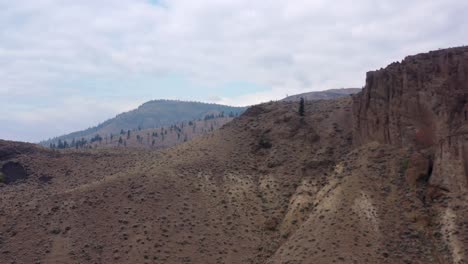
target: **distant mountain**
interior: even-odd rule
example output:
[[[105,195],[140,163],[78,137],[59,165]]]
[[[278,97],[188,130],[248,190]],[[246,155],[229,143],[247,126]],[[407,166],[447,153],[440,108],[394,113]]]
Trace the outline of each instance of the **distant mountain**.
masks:
[[[83,138],[90,139],[98,135],[102,137],[112,134],[116,135],[122,131],[148,129],[174,125],[186,121],[202,120],[208,117],[216,117],[222,114],[227,117],[237,116],[244,111],[247,107],[235,107],[223,105],[197,102],[191,102],[172,100],[153,100],[143,104],[136,109],[118,115],[114,118],[108,120],[94,127],[89,128],[85,130],[75,132],[40,142],[41,145],[45,146],[58,143],[59,140],[71,142],[73,139],[78,140]]]
[[[308,101],[315,100],[321,100],[334,99],[336,98],[348,96],[348,95],[357,93],[361,91],[361,88],[343,88],[339,89],[333,89],[322,91],[311,92],[305,93],[289,96],[281,100],[284,101],[299,101],[301,97]]]

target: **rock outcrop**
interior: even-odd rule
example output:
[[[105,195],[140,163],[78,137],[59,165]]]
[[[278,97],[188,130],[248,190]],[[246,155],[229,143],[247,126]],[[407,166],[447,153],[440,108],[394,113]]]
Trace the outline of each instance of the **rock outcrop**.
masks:
[[[18,142],[9,141],[1,140],[0,138],[0,163],[8,159],[13,158],[19,155],[22,155],[38,153],[40,152],[45,153],[51,153],[50,151],[34,144]]]
[[[468,47],[461,47],[429,52],[407,57],[402,62],[392,63],[387,68],[367,73],[366,84],[362,92],[354,97],[354,142],[359,145],[374,141],[413,149],[427,157],[427,169],[430,173],[430,184],[455,192],[466,190],[468,185]]]

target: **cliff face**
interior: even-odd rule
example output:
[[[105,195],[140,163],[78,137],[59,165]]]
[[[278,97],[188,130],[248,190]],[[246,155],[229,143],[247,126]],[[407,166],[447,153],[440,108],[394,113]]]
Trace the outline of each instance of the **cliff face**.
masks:
[[[393,63],[386,68],[367,73],[366,85],[362,92],[354,97],[354,142],[359,145],[374,141],[413,149],[417,156],[427,159],[427,168],[421,174],[429,179],[430,184],[441,187],[450,191],[462,191],[467,189],[468,183],[468,47],[456,48],[436,51],[407,57],[400,63]]]

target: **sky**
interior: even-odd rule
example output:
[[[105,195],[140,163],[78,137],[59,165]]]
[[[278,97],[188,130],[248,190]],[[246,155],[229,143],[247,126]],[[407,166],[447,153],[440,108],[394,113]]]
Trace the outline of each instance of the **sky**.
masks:
[[[403,1],[345,0],[329,1],[321,0],[269,1],[235,0],[79,0],[0,0],[0,139],[34,142],[90,127],[152,99],[171,99],[192,100],[232,105],[250,105],[304,92],[346,87],[362,87],[365,82],[365,73],[402,60],[405,56],[437,49],[468,45],[468,0],[423,0]]]

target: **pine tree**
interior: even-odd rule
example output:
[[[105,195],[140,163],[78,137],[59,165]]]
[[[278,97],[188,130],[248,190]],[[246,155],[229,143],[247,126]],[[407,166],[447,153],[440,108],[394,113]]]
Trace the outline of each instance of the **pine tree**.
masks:
[[[64,145],[61,139],[59,139],[57,146],[58,149],[63,149],[64,147]]]
[[[305,110],[304,103],[304,98],[302,97],[300,98],[299,109],[299,114],[302,118],[304,115]]]

